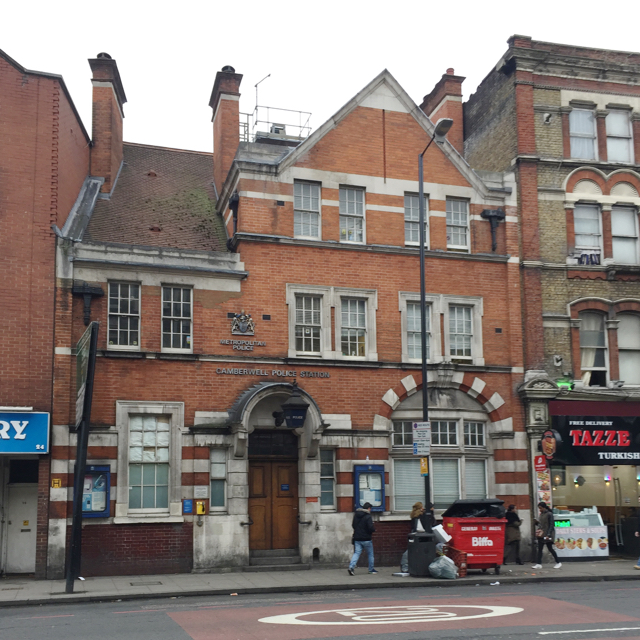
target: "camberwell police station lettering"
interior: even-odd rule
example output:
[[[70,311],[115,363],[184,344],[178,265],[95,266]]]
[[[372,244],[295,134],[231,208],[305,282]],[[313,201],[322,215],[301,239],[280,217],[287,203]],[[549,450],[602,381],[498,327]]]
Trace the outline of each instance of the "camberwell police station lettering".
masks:
[[[297,372],[294,370],[268,369],[236,368],[217,368],[215,373],[223,375],[250,375],[261,376],[284,377],[297,377],[298,375],[302,378],[330,378],[330,374],[326,372],[306,371]]]
[[[49,413],[15,412],[10,413],[0,413],[0,454],[27,453],[44,454],[49,452]]]

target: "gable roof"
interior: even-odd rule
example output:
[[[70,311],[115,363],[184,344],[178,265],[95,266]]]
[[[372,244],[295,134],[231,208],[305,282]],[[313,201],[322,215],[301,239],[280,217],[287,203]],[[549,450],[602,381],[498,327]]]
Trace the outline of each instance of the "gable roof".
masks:
[[[214,251],[226,251],[226,233],[221,219],[215,215],[215,196],[212,184],[212,154],[125,143],[122,169],[109,199],[98,199],[83,238],[90,242],[108,242],[169,248]]]

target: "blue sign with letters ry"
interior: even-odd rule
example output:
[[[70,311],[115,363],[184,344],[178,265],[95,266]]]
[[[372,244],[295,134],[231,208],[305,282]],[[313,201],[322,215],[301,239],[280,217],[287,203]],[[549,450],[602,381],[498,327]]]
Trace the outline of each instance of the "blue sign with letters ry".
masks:
[[[49,426],[50,418],[48,413],[20,412],[0,412],[0,454],[12,454],[16,453],[41,454],[49,453]]]

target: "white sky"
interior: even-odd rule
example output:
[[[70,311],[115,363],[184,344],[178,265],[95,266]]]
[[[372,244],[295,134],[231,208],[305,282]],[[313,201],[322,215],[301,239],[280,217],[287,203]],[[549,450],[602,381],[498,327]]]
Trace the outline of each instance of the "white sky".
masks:
[[[640,0],[619,0],[611,5],[601,1],[533,0],[460,0],[448,3],[434,0],[356,1],[352,0],[292,1],[221,0],[174,2],[130,0],[32,1],[4,3],[0,28],[0,47],[25,68],[62,74],[86,128],[91,133],[91,73],[87,60],[104,50],[116,59],[128,100],[125,106],[125,140],[179,148],[212,151],[211,112],[208,103],[216,72],[229,63],[243,76],[240,110],[249,113],[255,106],[255,84],[270,73],[259,89],[259,104],[312,112],[311,127],[318,127],[386,67],[418,104],[450,66],[467,78],[463,86],[465,97],[472,93],[506,50],[506,39],[515,32],[541,40],[628,51],[640,50],[638,34]]]

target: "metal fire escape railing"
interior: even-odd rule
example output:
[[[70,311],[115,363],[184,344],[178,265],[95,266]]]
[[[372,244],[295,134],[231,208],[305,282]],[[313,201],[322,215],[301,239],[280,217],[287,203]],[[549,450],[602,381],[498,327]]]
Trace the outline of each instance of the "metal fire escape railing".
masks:
[[[241,142],[253,142],[259,134],[267,137],[274,136],[303,140],[311,134],[311,113],[307,112],[257,105],[252,113],[240,113],[240,124],[239,133]]]

